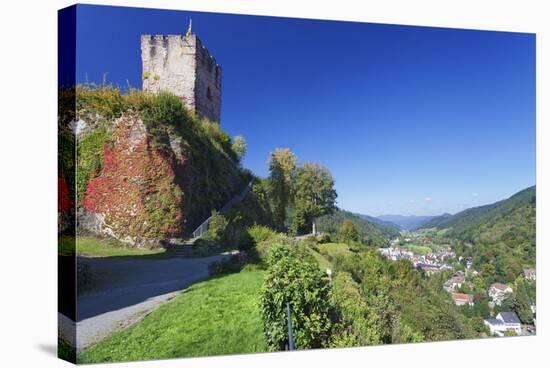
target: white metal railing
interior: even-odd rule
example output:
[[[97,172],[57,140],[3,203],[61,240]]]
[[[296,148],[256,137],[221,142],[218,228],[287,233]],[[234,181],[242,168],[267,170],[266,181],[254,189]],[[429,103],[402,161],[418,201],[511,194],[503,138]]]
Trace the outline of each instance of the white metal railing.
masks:
[[[252,187],[252,182],[251,180],[242,192],[235,196],[224,205],[219,211],[221,213],[225,212],[235,205],[243,200],[250,191]],[[192,238],[199,238],[207,232],[209,223],[211,216],[210,216],[197,227],[192,233]]]

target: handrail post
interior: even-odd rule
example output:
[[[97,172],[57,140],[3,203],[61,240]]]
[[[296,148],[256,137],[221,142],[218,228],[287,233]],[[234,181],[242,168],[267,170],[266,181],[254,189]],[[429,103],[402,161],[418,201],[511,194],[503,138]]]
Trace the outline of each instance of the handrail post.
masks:
[[[292,327],[291,312],[289,302],[286,303],[287,309],[287,323],[288,327],[289,345],[289,349],[290,351],[294,350],[293,330]]]

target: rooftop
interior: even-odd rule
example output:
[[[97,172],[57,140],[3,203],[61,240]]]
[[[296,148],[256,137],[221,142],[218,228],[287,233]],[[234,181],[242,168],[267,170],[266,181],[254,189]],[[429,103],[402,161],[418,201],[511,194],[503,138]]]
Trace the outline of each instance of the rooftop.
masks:
[[[491,288],[495,288],[503,291],[509,288],[507,285],[500,283],[494,283],[489,287]]]
[[[505,323],[501,320],[497,319],[485,319],[484,321],[489,324],[497,326],[499,325],[503,325]]]
[[[521,323],[516,313],[514,312],[502,312],[500,313],[499,314],[500,318],[506,323],[515,323],[519,324]]]
[[[462,301],[473,302],[473,295],[469,294],[459,293],[452,293],[452,298],[457,301]]]

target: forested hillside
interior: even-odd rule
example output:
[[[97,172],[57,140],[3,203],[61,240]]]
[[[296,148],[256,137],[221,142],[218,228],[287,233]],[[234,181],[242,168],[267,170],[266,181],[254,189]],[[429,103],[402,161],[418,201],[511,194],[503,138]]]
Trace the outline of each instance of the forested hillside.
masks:
[[[494,224],[516,210],[521,207],[532,207],[534,210],[536,199],[536,192],[535,185],[515,194],[509,198],[492,204],[467,209],[454,215],[443,215],[432,219],[421,226],[421,228],[430,228],[435,227],[441,229],[448,228],[452,228],[452,233],[465,239],[473,240],[481,227],[488,222],[492,222]],[[512,224],[502,224],[507,226],[501,226],[505,229]]]
[[[400,215],[382,215],[377,217],[378,221],[383,221],[391,223],[403,230],[413,230],[420,227],[425,223],[435,217],[433,216],[422,216],[410,215],[406,216]]]
[[[356,214],[361,218],[366,220],[382,229],[387,233],[391,235],[392,234],[398,235],[397,234],[401,231],[400,227],[396,224],[389,221],[385,221],[380,219],[376,217],[371,216],[362,214]]]
[[[335,235],[339,232],[341,226],[345,220],[350,220],[356,227],[359,233],[359,242],[365,245],[372,246],[381,246],[386,245],[390,238],[399,235],[399,229],[394,226],[374,223],[369,221],[362,216],[340,209],[339,209],[332,214],[324,216],[317,220],[317,224],[320,231]]]
[[[433,219],[422,227],[428,228],[435,227],[439,229],[448,229],[447,236],[461,240],[461,245],[457,247],[458,254],[472,257],[475,266],[484,271],[486,275],[491,275],[491,279],[503,282],[511,281],[521,273],[523,267],[535,265],[536,245],[536,188],[533,186],[519,192],[507,199],[489,205],[468,209],[449,217]]]

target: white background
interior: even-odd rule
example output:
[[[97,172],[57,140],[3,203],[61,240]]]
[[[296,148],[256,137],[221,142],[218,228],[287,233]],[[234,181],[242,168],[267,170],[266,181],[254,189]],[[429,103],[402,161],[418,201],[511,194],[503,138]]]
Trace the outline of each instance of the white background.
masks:
[[[5,0],[0,3],[0,230],[0,367],[47,367],[70,366],[56,358],[57,325],[56,166],[56,86],[57,56],[56,51],[57,9],[70,5],[68,1],[55,0],[31,1]],[[374,2],[345,0],[331,1],[263,0],[254,1],[146,1],[93,1],[95,3],[191,10],[196,10],[387,23],[526,32],[537,33],[537,182],[538,216],[537,238],[538,314],[538,332],[536,337],[524,337],[416,344],[287,353],[282,353],[116,364],[122,367],[246,367],[317,366],[322,367],[400,365],[409,367],[426,366],[454,367],[477,366],[528,367],[549,366],[550,348],[548,308],[548,275],[550,238],[549,233],[548,173],[550,148],[548,104],[550,32],[548,25],[550,12],[544,8],[544,1],[477,1],[411,0]]]

